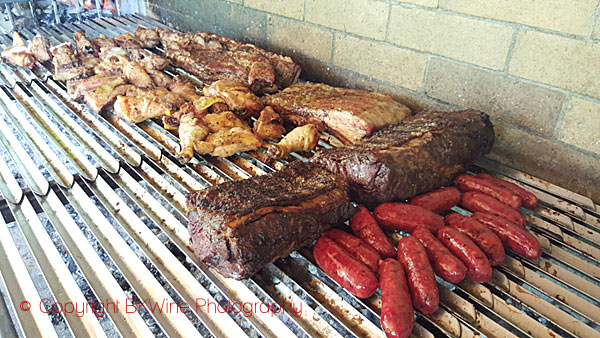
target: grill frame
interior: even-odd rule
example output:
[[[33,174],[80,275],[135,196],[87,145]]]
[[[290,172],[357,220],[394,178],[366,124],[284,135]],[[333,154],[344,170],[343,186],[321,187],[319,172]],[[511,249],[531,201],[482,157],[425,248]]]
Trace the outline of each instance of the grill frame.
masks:
[[[63,85],[51,79],[51,68],[39,63],[33,71],[2,65],[0,69],[0,116],[11,123],[1,126],[0,147],[13,152],[10,157],[22,176],[15,180],[14,171],[0,163],[0,184],[6,207],[0,222],[2,281],[0,286],[19,335],[47,334],[50,317],[18,309],[21,298],[36,306],[40,286],[26,280],[17,283],[13,277],[32,275],[22,263],[24,254],[16,253],[10,245],[15,238],[26,237],[24,252],[34,256],[35,266],[49,276],[66,263],[75,265],[95,297],[77,294],[82,282],[65,275],[66,285],[43,278],[49,293],[57,300],[101,299],[103,295],[123,300],[130,294],[157,299],[180,299],[190,304],[198,298],[229,302],[276,303],[289,299],[302,305],[302,315],[296,318],[292,309],[276,313],[254,313],[247,318],[242,315],[199,312],[186,318],[180,314],[119,316],[109,317],[117,330],[164,335],[190,334],[190,324],[205,335],[230,336],[383,336],[379,323],[380,293],[363,302],[343,289],[314,264],[310,250],[302,249],[268,266],[251,279],[244,281],[227,280],[200,262],[190,250],[185,213],[185,192],[234,179],[240,179],[277,170],[284,162],[269,166],[254,155],[242,153],[226,159],[211,159],[196,155],[188,165],[182,166],[174,159],[179,147],[176,137],[151,120],[136,125],[94,114],[86,106],[70,101]],[[589,199],[523,173],[484,159],[472,168],[508,179],[535,193],[542,205],[527,215],[528,223],[545,250],[543,258],[532,263],[511,253],[500,268],[494,270],[493,281],[482,284],[465,281],[456,286],[440,283],[441,309],[429,317],[418,314],[413,334],[420,336],[545,336],[550,328],[555,335],[591,336],[600,334],[599,304],[600,294],[600,209]],[[74,30],[83,28],[91,39],[102,32],[110,37],[123,32],[132,32],[136,25],[169,27],[152,19],[136,15],[92,19],[36,29],[54,42],[71,42]],[[99,332],[105,328],[93,315],[80,319],[67,314],[56,321],[73,334]],[[11,42],[8,36],[0,34],[2,48]],[[47,240],[66,249],[55,253]],[[27,41],[36,34],[25,29],[22,34]],[[43,257],[64,257],[68,257],[46,262]],[[160,330],[143,331],[146,324]],[[61,240],[51,239],[51,228]],[[296,159],[305,160],[302,154],[292,154]],[[16,134],[32,136],[17,140]],[[17,222],[4,222],[12,216]],[[325,141],[319,146],[330,147]]]

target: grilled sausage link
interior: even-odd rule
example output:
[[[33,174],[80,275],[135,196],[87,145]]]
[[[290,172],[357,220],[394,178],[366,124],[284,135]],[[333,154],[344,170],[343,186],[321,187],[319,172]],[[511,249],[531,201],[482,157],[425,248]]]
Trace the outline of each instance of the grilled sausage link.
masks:
[[[483,224],[472,218],[456,213],[452,213],[445,216],[445,221],[447,225],[462,232],[470,238],[486,255],[492,266],[499,265],[504,261],[505,253],[502,242],[495,233]]]
[[[476,282],[486,282],[490,280],[492,275],[492,268],[486,256],[466,235],[455,229],[448,227],[444,227],[438,231],[437,236],[448,249],[456,256],[464,262],[468,269],[467,274],[469,278]]]
[[[376,274],[381,257],[377,251],[361,239],[350,234],[338,229],[330,229],[323,235],[333,240],[352,255],[356,259],[360,261],[368,267],[372,271]]]
[[[360,204],[350,223],[353,233],[369,244],[384,258],[396,257],[396,251],[368,209],[361,205]]]
[[[381,300],[382,304],[381,311],[381,325],[388,338],[399,338],[408,337],[412,331],[414,320],[414,313],[409,292],[405,273],[403,267],[397,260],[388,258],[380,262],[379,271],[379,276],[381,291]]]
[[[419,227],[413,231],[412,236],[418,239],[425,248],[430,261],[435,272],[441,278],[450,283],[457,284],[465,278],[467,272],[467,268],[462,261],[452,254],[427,228]]]
[[[517,225],[512,223],[508,220],[499,216],[480,212],[475,212],[472,217],[492,230],[501,240],[505,247],[526,258],[531,259],[539,258],[542,253],[541,246],[534,236],[523,228]]]
[[[320,237],[317,241],[313,249],[314,259],[319,267],[343,287],[356,296],[360,298],[366,298],[372,295],[378,287],[378,280],[371,270],[361,262],[353,258],[347,251],[330,239],[326,237]]]
[[[470,191],[462,194],[460,205],[473,212],[479,211],[496,215],[503,217],[524,228],[525,223],[523,218],[520,213],[507,205],[487,195],[476,192]]]
[[[496,185],[504,188],[519,196],[522,200],[522,206],[529,209],[533,209],[537,204],[538,200],[536,196],[532,193],[511,182],[498,178],[492,176],[484,173],[480,173],[475,176],[485,180],[487,180]]]
[[[433,233],[445,225],[442,217],[426,209],[417,206],[404,203],[384,203],[375,208],[374,212],[374,216],[380,226],[385,230],[398,230],[410,233],[418,226],[427,226]]]
[[[412,236],[401,238],[398,244],[398,261],[401,263],[407,274],[409,288],[411,293],[413,307],[425,314],[430,314],[436,311],[439,305],[439,296],[435,277],[425,249],[418,239]]]
[[[413,198],[410,202],[411,205],[415,205],[431,211],[435,213],[442,213],[450,209],[454,206],[458,204],[460,200],[460,193],[458,189],[454,187],[448,187],[435,190],[430,192]]]
[[[487,180],[482,179],[472,175],[464,174],[460,174],[453,182],[463,191],[477,191],[492,197],[516,210],[520,209],[522,205],[522,201],[519,196],[504,188],[496,185]]]

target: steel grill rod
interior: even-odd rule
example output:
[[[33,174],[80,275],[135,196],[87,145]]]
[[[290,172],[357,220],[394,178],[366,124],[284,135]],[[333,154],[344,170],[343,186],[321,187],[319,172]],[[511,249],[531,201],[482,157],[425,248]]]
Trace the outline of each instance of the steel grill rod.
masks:
[[[292,336],[383,336],[379,323],[380,293],[366,300],[359,300],[342,288],[315,265],[310,250],[304,249],[268,266],[250,280],[240,282],[224,278],[197,260],[190,248],[186,223],[185,194],[189,191],[278,170],[284,162],[264,163],[257,154],[241,153],[226,159],[212,159],[196,155],[189,165],[180,166],[175,158],[179,148],[176,137],[151,120],[134,126],[110,117],[97,115],[84,106],[70,100],[62,84],[47,78],[52,70],[51,66],[38,64],[34,72],[1,65],[0,111],[7,124],[2,134],[2,146],[11,152],[9,165],[0,163],[1,191],[10,212],[24,234],[43,273],[49,277],[61,270],[62,263],[46,264],[41,252],[54,252],[39,229],[39,217],[47,217],[62,239],[97,298],[123,299],[127,297],[114,275],[123,276],[134,294],[142,298],[181,300],[191,304],[196,299],[212,299],[217,302],[290,302],[303,308],[299,316],[288,306],[283,313],[255,313],[247,318],[239,313],[219,313],[202,310],[187,315],[143,313],[124,316],[108,313],[118,330],[143,330],[157,334],[198,332],[206,335]],[[523,173],[483,160],[475,168],[511,180],[536,194],[542,203],[526,216],[529,226],[544,248],[544,256],[533,262],[509,253],[504,263],[496,270],[492,282],[482,284],[464,281],[455,286],[440,283],[441,308],[431,316],[418,315],[413,335],[424,337],[444,335],[467,336],[590,336],[599,335],[600,249],[598,211],[591,200]],[[71,41],[73,32],[82,27],[91,38],[103,33],[110,37],[123,32],[132,32],[136,25],[156,27],[158,22],[138,16],[89,19],[78,23],[36,28],[37,32],[57,42]],[[10,249],[0,252],[4,282],[10,286],[8,304],[18,305],[36,286],[25,282],[16,284],[7,283],[17,275],[21,258]],[[12,311],[26,333],[36,333],[49,316],[23,312],[14,306]],[[96,319],[85,322],[64,316],[71,331],[92,332],[97,330]],[[59,297],[60,289],[72,281],[68,274],[65,282],[54,282],[49,285],[57,300],[82,299],[76,290]],[[38,194],[25,199],[14,175],[22,175],[28,187]],[[71,177],[84,177],[88,181],[57,179],[59,171],[66,177],[67,161]],[[62,141],[72,143],[80,154],[66,153]],[[109,270],[99,255],[106,254],[114,269]],[[39,211],[27,207],[31,198],[40,206]],[[15,244],[3,235],[2,249]],[[48,167],[50,155],[64,160],[53,161],[51,171]],[[0,36],[4,46],[11,43],[9,36]],[[77,158],[90,161],[83,167],[76,163]],[[82,168],[95,169],[97,175],[90,175]],[[35,32],[25,31],[24,38],[31,39]],[[42,174],[35,163],[41,164],[48,170]],[[51,147],[40,144],[41,140],[50,140]],[[82,225],[93,241],[82,234]],[[37,300],[27,296],[33,305]],[[73,220],[81,219],[79,226]]]

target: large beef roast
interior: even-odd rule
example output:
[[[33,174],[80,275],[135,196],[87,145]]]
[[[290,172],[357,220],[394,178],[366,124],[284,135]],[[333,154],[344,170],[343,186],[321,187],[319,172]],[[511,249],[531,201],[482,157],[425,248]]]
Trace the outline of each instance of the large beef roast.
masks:
[[[199,191],[192,192],[188,197],[189,221],[188,227],[192,238],[192,246],[195,253],[202,261],[218,270],[224,276],[239,279],[247,278],[261,269],[264,265],[287,255],[298,248],[309,244],[320,236],[325,230],[350,218],[354,211],[347,195],[347,185],[344,180],[310,164],[299,162],[293,162],[278,172],[241,181],[229,182]]]
[[[354,144],[378,130],[388,125],[398,123],[410,114],[410,109],[404,105],[396,101],[389,95],[367,91],[334,87],[325,84],[309,83],[297,83],[276,94],[265,97],[265,103],[270,106],[286,120],[296,125],[315,124],[319,129],[328,131],[337,137],[345,144]]]
[[[493,126],[486,114],[472,110],[451,112],[437,112],[425,111],[405,119],[401,123],[384,128],[365,140],[353,146],[328,149],[319,151],[311,161],[335,174],[346,178],[350,185],[350,196],[352,200],[364,204],[370,208],[384,202],[407,199],[449,183],[456,174],[464,170],[478,158],[491,150],[494,140]]]

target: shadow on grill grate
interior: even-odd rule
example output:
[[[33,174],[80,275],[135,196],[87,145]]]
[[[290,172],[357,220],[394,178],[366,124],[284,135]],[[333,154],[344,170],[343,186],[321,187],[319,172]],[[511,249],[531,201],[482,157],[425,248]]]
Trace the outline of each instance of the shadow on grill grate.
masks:
[[[51,79],[51,66],[39,64],[33,71],[0,65],[0,146],[4,155],[0,164],[1,217],[0,222],[0,265],[2,294],[17,335],[121,335],[135,334],[225,336],[384,336],[379,323],[380,293],[362,301],[347,292],[315,265],[310,249],[300,250],[264,268],[259,274],[246,281],[227,280],[198,261],[190,249],[184,197],[188,191],[278,170],[284,162],[264,163],[257,154],[242,153],[223,159],[206,159],[197,155],[186,167],[174,160],[179,146],[176,137],[151,120],[135,125],[93,113],[86,107],[70,100],[63,84]],[[455,286],[439,281],[441,309],[429,316],[418,314],[413,334],[420,337],[455,336],[559,336],[588,337],[600,335],[600,210],[591,200],[520,172],[483,160],[472,170],[490,172],[534,192],[541,204],[526,216],[532,231],[545,250],[538,261],[529,261],[510,253],[488,283],[480,284],[466,280]],[[154,27],[160,23],[138,16],[91,19],[21,33],[28,40],[38,33],[50,38],[53,43],[70,42],[74,31],[82,28],[91,39],[102,33],[110,37],[123,32],[132,32],[136,26]],[[10,37],[0,34],[0,44],[10,45]],[[320,147],[331,147],[322,141]]]

